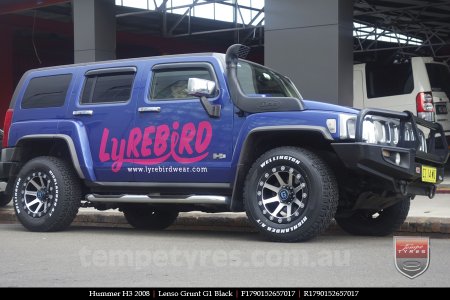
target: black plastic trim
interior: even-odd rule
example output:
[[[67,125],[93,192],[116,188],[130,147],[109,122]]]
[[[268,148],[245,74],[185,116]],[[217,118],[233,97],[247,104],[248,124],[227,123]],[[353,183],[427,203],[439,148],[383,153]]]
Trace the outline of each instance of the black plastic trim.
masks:
[[[85,73],[85,76],[90,77],[88,76],[93,76],[109,74],[122,73],[135,73],[137,72],[137,68],[135,67],[129,66],[131,67],[116,67],[106,68],[96,69],[90,70]]]
[[[164,188],[184,188],[182,187],[191,188],[209,188],[228,189],[232,188],[230,183],[194,183],[164,182],[86,182],[87,185],[93,187],[97,186],[102,187],[134,187],[153,188],[157,187]]]

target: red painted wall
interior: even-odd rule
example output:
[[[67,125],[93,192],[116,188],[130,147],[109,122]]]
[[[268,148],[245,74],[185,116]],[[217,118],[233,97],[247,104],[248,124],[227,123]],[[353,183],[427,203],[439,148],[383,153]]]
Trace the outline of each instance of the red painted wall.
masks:
[[[0,38],[1,42],[0,51],[0,120],[1,124],[0,127],[3,128],[3,122],[5,113],[8,108],[11,97],[13,93],[13,63],[12,59],[13,55],[12,29],[6,26],[0,26]]]

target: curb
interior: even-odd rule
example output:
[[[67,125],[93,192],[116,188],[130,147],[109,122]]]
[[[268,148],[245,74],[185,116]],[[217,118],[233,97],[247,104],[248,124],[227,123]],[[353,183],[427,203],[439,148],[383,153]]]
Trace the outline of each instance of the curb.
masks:
[[[450,194],[450,184],[448,184],[448,179],[443,183],[439,184],[437,187],[436,193],[439,194]]]
[[[180,213],[180,215],[174,224],[167,229],[172,230],[193,230],[216,231],[251,232],[257,232],[257,230],[252,226],[244,213],[212,213],[191,212],[187,213]],[[401,233],[420,234],[426,234],[430,233],[437,234],[450,234],[450,218],[426,217],[408,217],[404,223],[397,232]],[[122,213],[116,211],[110,212],[80,211],[71,226],[89,226],[119,228],[132,228],[126,221]],[[12,208],[2,208],[0,211],[0,224],[14,224],[19,223]],[[326,233],[341,233],[342,231],[334,220],[328,229]]]

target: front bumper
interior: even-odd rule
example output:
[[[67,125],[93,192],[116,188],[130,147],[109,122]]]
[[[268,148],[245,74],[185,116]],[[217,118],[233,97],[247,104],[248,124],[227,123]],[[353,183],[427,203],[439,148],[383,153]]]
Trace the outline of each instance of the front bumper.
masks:
[[[414,117],[412,113],[406,112],[402,113],[382,110],[368,109],[364,109],[358,114],[355,142],[351,143],[333,143],[332,146],[340,159],[344,164],[348,168],[371,177],[372,181],[379,181],[383,183],[378,186],[383,189],[387,189],[405,195],[424,195],[433,196],[437,185],[444,180],[444,166],[448,159],[449,152],[446,138],[440,124],[428,122]],[[366,115],[375,115],[379,116],[399,119],[402,123],[411,123],[416,136],[418,136],[418,124],[431,130],[427,140],[428,152],[419,151],[419,144],[413,145],[413,148],[386,145],[370,144],[363,142],[362,135],[363,120]],[[436,168],[436,183],[431,183],[422,181],[423,166]],[[400,163],[396,163],[394,158],[399,156]]]

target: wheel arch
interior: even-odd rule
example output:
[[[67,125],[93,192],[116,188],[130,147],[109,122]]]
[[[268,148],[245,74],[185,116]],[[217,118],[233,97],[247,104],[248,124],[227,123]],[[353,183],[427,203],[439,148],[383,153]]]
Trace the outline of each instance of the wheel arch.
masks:
[[[76,150],[74,142],[70,136],[62,134],[39,134],[35,135],[27,135],[20,138],[16,144],[16,150],[12,156],[12,161],[20,161],[24,163],[38,156],[51,155],[59,157],[66,158],[73,167],[80,179],[85,179]]]
[[[271,149],[284,146],[290,146],[305,147],[312,149],[326,151],[333,151],[330,144],[334,139],[326,128],[319,126],[297,125],[291,126],[271,126],[259,127],[251,130],[242,144],[236,169],[233,186],[233,191],[230,203],[230,211],[243,211],[243,206],[242,195],[244,186],[245,178],[253,163],[257,159],[264,153]],[[281,138],[282,142],[279,141]]]

